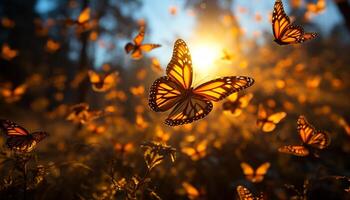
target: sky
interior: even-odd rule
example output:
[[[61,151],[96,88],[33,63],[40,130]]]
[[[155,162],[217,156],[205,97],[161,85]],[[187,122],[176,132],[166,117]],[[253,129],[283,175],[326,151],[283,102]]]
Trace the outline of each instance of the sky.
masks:
[[[177,38],[181,38],[187,41],[193,36],[194,28],[196,24],[196,17],[190,14],[192,11],[184,6],[185,0],[142,0],[142,6],[138,12],[134,12],[134,19],[145,19],[147,23],[145,42],[162,44],[161,48],[153,50],[149,55],[157,57],[164,67],[169,61],[171,56],[174,40]],[[268,18],[268,15],[272,10],[274,4],[274,0],[235,0],[231,9],[236,11],[238,17],[238,21],[243,29],[248,33],[246,37],[252,37],[252,34],[257,31],[267,31],[271,32],[271,23]],[[323,34],[328,34],[332,28],[334,26],[342,22],[342,18],[334,4],[331,0],[327,0],[327,8],[325,12],[314,17],[312,21],[321,26]],[[54,0],[38,0],[36,7],[37,12],[43,16],[54,9],[56,5]],[[110,56],[103,55],[107,52],[102,50],[96,52],[95,66],[102,65]],[[262,21],[258,24],[255,20],[255,16],[258,12],[262,17]],[[169,9],[174,6],[178,9],[176,15],[171,15]],[[284,0],[285,8],[287,15],[290,11],[286,0]],[[243,7],[247,10],[243,13],[237,12]],[[137,30],[135,30],[135,34],[137,34]]]

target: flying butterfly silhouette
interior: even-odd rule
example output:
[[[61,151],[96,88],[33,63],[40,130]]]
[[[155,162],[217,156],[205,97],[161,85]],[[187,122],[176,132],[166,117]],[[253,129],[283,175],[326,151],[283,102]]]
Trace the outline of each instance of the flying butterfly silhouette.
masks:
[[[302,145],[289,145],[283,146],[278,149],[279,152],[290,154],[298,156],[306,156],[310,154],[310,150],[313,148],[322,150],[323,149],[327,147],[330,143],[330,138],[328,134],[326,132],[317,130],[310,124],[304,116],[299,116],[297,123],[297,129],[300,137],[302,141]]]
[[[186,124],[202,118],[209,114],[213,107],[212,101],[216,102],[221,100],[233,93],[240,91],[254,84],[254,80],[252,78],[244,76],[229,76],[215,79],[200,85],[195,88],[192,87],[192,81],[193,77],[191,56],[188,48],[184,40],[178,39],[175,44],[172,58],[166,69],[166,75],[155,80],[150,89],[149,101],[149,105],[154,112],[163,112],[173,108],[165,122],[168,126],[174,126]]]
[[[239,196],[239,199],[242,200],[263,200],[264,198],[262,192],[259,196],[255,196],[250,190],[249,192],[249,189],[241,185],[238,185],[236,189]]]
[[[228,111],[233,114],[234,117],[238,117],[242,112],[243,109],[248,106],[248,105],[250,101],[253,97],[253,94],[251,93],[238,97],[238,95],[236,92],[228,97],[228,101],[225,101],[223,104],[223,109],[224,111]]]
[[[18,51],[13,49],[11,49],[11,47],[7,44],[3,44],[2,46],[1,53],[1,57],[6,60],[8,60],[8,61],[13,59],[14,58],[18,55]]]
[[[1,96],[4,98],[5,102],[9,103],[13,103],[19,101],[22,97],[26,91],[27,90],[27,86],[26,84],[22,84],[13,89],[5,88],[1,88],[0,91]]]
[[[240,164],[244,174],[246,178],[247,179],[252,182],[255,183],[262,182],[264,178],[264,177],[268,170],[270,166],[270,163],[268,162],[266,162],[262,164],[254,171],[254,169],[247,163],[243,162]]]
[[[305,41],[310,40],[316,37],[318,35],[315,33],[305,33],[303,28],[301,26],[295,25],[291,23],[289,18],[286,14],[284,10],[282,1],[280,0],[276,0],[274,6],[274,8],[272,16],[272,27],[275,40],[274,40],[277,44],[282,45],[294,44],[301,43]]]
[[[259,104],[258,111],[258,115],[257,124],[260,129],[264,132],[270,132],[274,130],[279,122],[286,117],[286,113],[284,112],[279,112],[268,115],[267,112],[262,104]]]
[[[154,49],[155,48],[161,47],[161,45],[157,44],[142,44],[143,40],[144,40],[145,30],[144,26],[141,26],[138,35],[133,39],[133,43],[130,42],[125,45],[125,50],[128,55],[131,51],[131,58],[137,60],[143,57],[143,52],[148,52]]]
[[[117,83],[119,75],[117,72],[111,72],[104,75],[101,75],[91,70],[89,70],[88,73],[90,81],[92,85],[92,89],[97,92],[104,92],[109,90]]]
[[[1,119],[0,122],[0,128],[2,129],[6,136],[6,146],[10,149],[16,152],[23,153],[27,153],[31,152],[38,143],[46,137],[48,136],[48,133],[40,131],[38,132],[29,133],[26,129],[17,124],[16,123],[9,120],[5,120]]]
[[[206,156],[207,154],[207,142],[208,141],[204,140],[202,141],[192,148],[193,147],[184,147],[180,150],[185,154],[187,155],[194,161],[196,161]]]
[[[90,122],[102,116],[103,112],[101,111],[91,111],[89,105],[86,103],[81,103],[79,104],[74,105],[70,108],[70,112],[66,118],[66,120],[71,121],[74,123],[87,124],[85,123]]]

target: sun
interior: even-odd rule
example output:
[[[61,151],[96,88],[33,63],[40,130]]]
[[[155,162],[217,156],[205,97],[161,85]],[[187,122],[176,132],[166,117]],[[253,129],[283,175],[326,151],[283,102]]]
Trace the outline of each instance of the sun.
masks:
[[[211,43],[207,42],[208,43],[201,43],[197,45],[193,45],[191,48],[192,60],[193,66],[195,69],[195,73],[201,76],[205,76],[209,74],[210,73],[215,72],[215,62],[219,59],[220,55],[220,49],[219,45],[215,43]]]

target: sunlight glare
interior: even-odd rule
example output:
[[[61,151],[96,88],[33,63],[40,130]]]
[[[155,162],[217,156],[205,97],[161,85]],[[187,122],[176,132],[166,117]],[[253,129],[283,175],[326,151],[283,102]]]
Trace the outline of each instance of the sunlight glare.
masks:
[[[220,54],[221,50],[217,44],[213,43],[201,43],[201,44],[190,47],[192,54],[193,67],[195,68],[195,73],[201,76],[207,76],[209,73],[214,72],[215,67],[214,63],[220,58]]]

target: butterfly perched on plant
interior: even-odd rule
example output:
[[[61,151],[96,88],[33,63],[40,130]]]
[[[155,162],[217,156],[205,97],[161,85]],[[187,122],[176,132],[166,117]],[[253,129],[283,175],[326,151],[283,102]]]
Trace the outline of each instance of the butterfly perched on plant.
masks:
[[[318,35],[315,33],[305,33],[303,28],[301,26],[295,25],[291,23],[289,18],[286,14],[284,10],[282,1],[280,0],[276,0],[274,6],[274,8],[272,16],[272,27],[275,40],[274,40],[277,44],[282,45],[294,44],[301,43],[305,41],[310,40],[316,37]]]
[[[103,75],[99,74],[92,70],[89,70],[88,73],[90,81],[92,85],[92,89],[97,92],[104,92],[109,90],[116,85],[117,81],[118,83],[119,73],[117,72],[111,72]]]
[[[103,112],[101,111],[91,111],[89,105],[86,103],[82,103],[74,105],[70,108],[70,112],[66,118],[66,120],[71,121],[74,123],[77,123],[84,124],[88,122],[92,121],[102,116]]]
[[[13,103],[19,101],[25,93],[27,89],[27,85],[26,84],[22,84],[13,89],[4,87],[0,89],[0,93],[2,97],[3,99],[4,97],[5,102],[9,103]]]
[[[273,131],[276,127],[276,126],[281,120],[285,118],[287,114],[284,112],[279,112],[268,115],[267,112],[262,104],[259,104],[258,111],[258,115],[257,124],[260,129],[264,132],[269,132]]]
[[[6,136],[6,146],[10,149],[16,152],[23,153],[27,153],[31,152],[38,143],[46,137],[48,136],[48,133],[40,131],[31,133],[27,131],[27,130],[14,122],[13,122],[9,120],[5,120],[1,119],[0,122],[0,127]]]
[[[233,114],[234,117],[238,117],[242,112],[243,109],[246,108],[253,97],[253,94],[251,93],[246,94],[240,97],[238,97],[238,93],[234,93],[228,97],[228,100],[223,103],[223,109],[224,111],[228,111]]]
[[[125,46],[125,50],[128,55],[131,51],[131,58],[137,60],[143,57],[143,52],[148,52],[156,48],[161,47],[161,45],[157,44],[142,44],[145,34],[145,30],[144,26],[141,26],[138,35],[133,39],[133,43],[131,42],[127,43]]]
[[[263,194],[261,192],[259,196],[255,196],[249,189],[241,185],[238,185],[236,189],[239,196],[239,199],[242,200],[263,200],[264,198]]]
[[[266,162],[262,164],[255,170],[247,163],[243,162],[240,164],[244,174],[247,180],[248,180],[254,183],[262,182],[264,178],[265,175],[270,167],[270,163],[268,162]]]
[[[317,130],[310,124],[304,116],[299,116],[297,123],[297,130],[302,141],[302,145],[289,145],[283,146],[278,149],[279,152],[290,154],[298,156],[306,156],[310,154],[310,150],[313,149],[319,149],[321,150],[326,148],[330,143],[330,138],[328,134],[326,132]]]
[[[202,118],[209,114],[213,107],[212,101],[217,102],[234,93],[253,85],[254,81],[252,78],[244,76],[229,76],[216,79],[210,81],[193,88],[192,83],[193,75],[191,55],[187,46],[183,40],[179,39],[175,42],[172,58],[166,69],[166,75],[155,80],[150,89],[149,101],[149,105],[154,112],[163,112],[173,108],[165,122],[167,125],[174,126],[190,123],[194,121]]]

